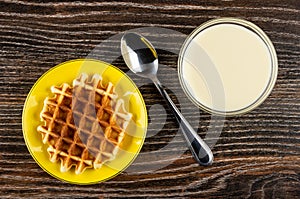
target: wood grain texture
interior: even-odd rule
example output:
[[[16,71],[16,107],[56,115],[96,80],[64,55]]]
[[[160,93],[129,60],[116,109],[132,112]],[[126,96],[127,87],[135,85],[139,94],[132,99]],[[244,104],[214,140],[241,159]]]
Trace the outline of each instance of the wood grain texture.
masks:
[[[101,198],[105,197],[124,198],[152,197],[157,198],[183,197],[192,198],[300,198],[300,47],[300,0],[271,0],[267,1],[233,0],[173,1],[169,0],[121,1],[37,1],[1,0],[0,5],[0,153],[0,198],[17,198],[21,197],[32,198]],[[196,164],[188,151],[174,161],[169,157],[184,147],[184,141],[179,138],[178,147],[171,150],[159,150],[177,135],[178,127],[168,109],[157,114],[151,120],[148,131],[149,134],[159,133],[146,139],[142,152],[158,151],[157,155],[173,163],[154,172],[140,170],[135,173],[125,172],[106,182],[87,186],[72,185],[60,181],[50,176],[38,166],[28,152],[23,138],[21,122],[22,110],[25,99],[34,82],[45,72],[52,67],[67,60],[85,57],[100,43],[115,34],[134,28],[149,26],[167,28],[188,34],[201,23],[218,17],[237,17],[252,21],[263,29],[274,43],[278,56],[279,69],[277,82],[271,94],[261,106],[249,113],[238,117],[226,118],[221,136],[213,149],[215,160],[214,165],[207,167],[201,167]],[[160,68],[160,77],[176,95],[171,95],[177,105],[181,105],[182,110],[195,129],[198,129],[199,135],[204,136],[211,123],[218,125],[218,117],[212,118],[208,113],[200,112],[200,121],[193,122],[199,115],[192,104],[187,101],[183,104],[179,104],[179,98],[186,98],[179,85],[176,72],[177,55],[158,50],[161,63],[166,66]],[[155,88],[149,84],[141,88],[148,110],[154,105],[165,105]],[[133,163],[135,169],[164,163],[150,160],[140,165]],[[119,58],[112,63],[127,72],[126,67],[122,59]],[[138,77],[133,77],[133,81],[141,81]],[[166,124],[157,125],[165,119]],[[111,51],[110,46],[103,50]]]

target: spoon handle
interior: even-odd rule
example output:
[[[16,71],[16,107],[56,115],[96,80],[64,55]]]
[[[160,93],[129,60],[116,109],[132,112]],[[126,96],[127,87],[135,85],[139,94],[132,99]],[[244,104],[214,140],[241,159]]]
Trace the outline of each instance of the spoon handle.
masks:
[[[189,149],[190,149],[195,160],[201,165],[208,165],[212,164],[213,160],[213,155],[210,149],[206,143],[201,139],[184,117],[173,102],[166,91],[161,84],[157,78],[152,79],[152,80],[155,85],[168,104],[177,120],[182,130],[182,132],[188,144]]]

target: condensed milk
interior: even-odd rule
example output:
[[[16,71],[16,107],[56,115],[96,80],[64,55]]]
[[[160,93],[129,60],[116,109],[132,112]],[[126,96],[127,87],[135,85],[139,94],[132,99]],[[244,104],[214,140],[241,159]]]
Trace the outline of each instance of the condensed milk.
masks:
[[[179,54],[178,65],[178,70],[180,82],[185,92],[192,102],[204,110],[214,114],[227,115],[238,115],[252,110],[264,101],[270,93],[276,81],[278,66],[277,61],[276,52],[270,40],[264,32],[258,27],[252,23],[244,20],[232,18],[222,18],[213,20],[207,22],[195,29],[188,37],[183,45]]]

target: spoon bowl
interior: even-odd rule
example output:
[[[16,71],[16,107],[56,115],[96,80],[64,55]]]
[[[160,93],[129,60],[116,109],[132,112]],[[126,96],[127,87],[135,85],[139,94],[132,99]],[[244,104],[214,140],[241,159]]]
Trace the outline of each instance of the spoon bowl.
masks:
[[[125,33],[121,40],[121,50],[123,58],[129,69],[136,74],[143,77],[148,78],[155,78],[158,70],[158,57],[155,49],[151,43],[147,40],[141,36],[138,35],[134,33]]]

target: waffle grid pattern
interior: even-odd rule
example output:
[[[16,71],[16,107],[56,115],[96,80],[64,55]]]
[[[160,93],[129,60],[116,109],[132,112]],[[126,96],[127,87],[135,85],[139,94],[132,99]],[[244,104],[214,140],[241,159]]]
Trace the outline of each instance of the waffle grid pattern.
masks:
[[[42,134],[42,142],[49,145],[47,150],[50,156],[50,161],[55,162],[61,159],[61,171],[64,172],[69,170],[75,164],[75,174],[80,174],[87,168],[100,168],[106,162],[114,159],[118,150],[120,144],[125,134],[125,130],[131,118],[133,116],[124,109],[124,101],[118,98],[114,91],[114,87],[110,82],[104,87],[101,76],[95,74],[89,82],[87,74],[83,74],[78,78],[73,81],[73,88],[65,83],[59,87],[55,86],[51,87],[51,91],[55,96],[52,98],[46,98],[44,102],[44,106],[40,116],[45,124],[38,127],[38,131]]]

